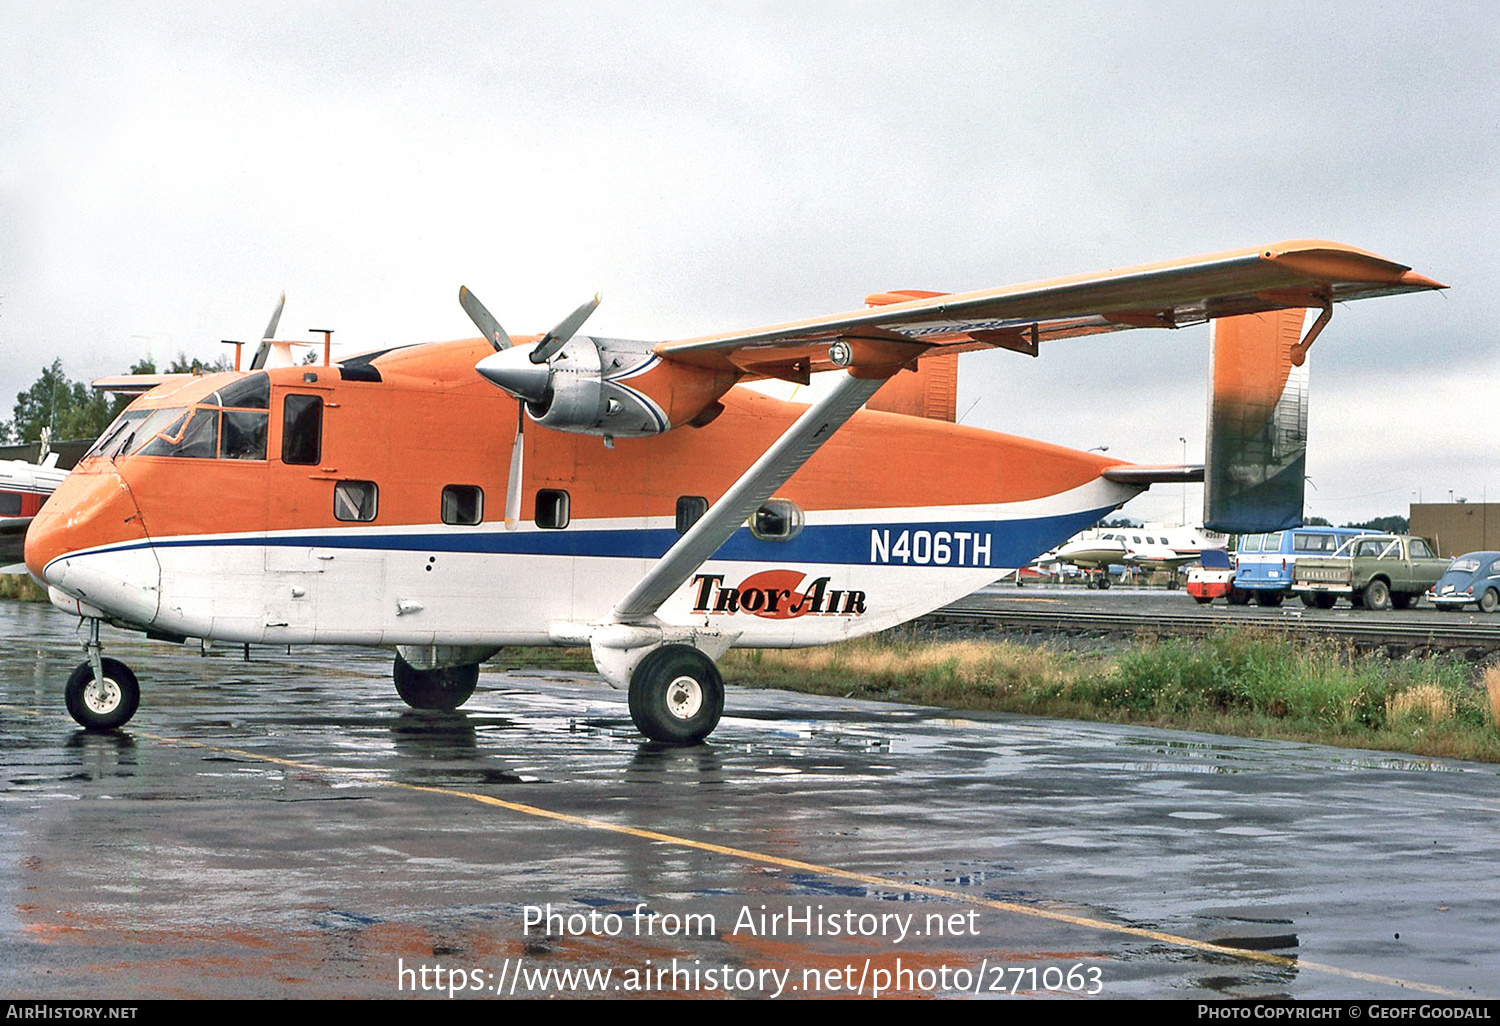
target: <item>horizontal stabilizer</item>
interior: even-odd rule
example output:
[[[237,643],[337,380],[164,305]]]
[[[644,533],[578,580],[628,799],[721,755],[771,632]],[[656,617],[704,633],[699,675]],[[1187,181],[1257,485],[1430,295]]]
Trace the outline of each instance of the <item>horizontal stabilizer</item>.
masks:
[[[1104,479],[1121,484],[1145,485],[1171,483],[1194,483],[1203,481],[1205,469],[1202,464],[1196,465],[1123,465],[1110,467],[1104,470],[1101,475]]]

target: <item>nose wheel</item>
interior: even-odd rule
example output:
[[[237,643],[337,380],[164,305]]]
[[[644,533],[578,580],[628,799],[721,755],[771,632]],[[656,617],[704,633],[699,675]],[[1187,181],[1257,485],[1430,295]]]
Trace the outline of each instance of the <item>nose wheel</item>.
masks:
[[[102,731],[115,729],[130,721],[138,707],[140,693],[137,678],[125,664],[117,660],[103,657],[99,637],[99,620],[89,620],[89,638],[84,647],[88,659],[77,667],[69,677],[65,690],[65,704],[70,715],[85,729]]]
[[[102,658],[101,671],[98,675],[90,662],[81,663],[71,674],[66,685],[65,698],[67,710],[77,723],[89,730],[110,730],[122,726],[132,718],[138,706],[140,693],[137,679],[131,670],[118,660]]]

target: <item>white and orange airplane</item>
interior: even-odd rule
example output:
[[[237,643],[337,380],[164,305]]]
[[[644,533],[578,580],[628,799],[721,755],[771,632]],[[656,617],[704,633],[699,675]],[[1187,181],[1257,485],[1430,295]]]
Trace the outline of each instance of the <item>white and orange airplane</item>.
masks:
[[[44,454],[39,464],[21,460],[0,460],[0,565],[5,566],[4,573],[16,572],[9,567],[23,556],[25,535],[32,520],[50,495],[67,475],[68,471],[57,467],[58,454]]]
[[[955,353],[992,347],[1036,356],[1042,342],[1131,328],[1168,328],[1228,317],[1244,326],[1216,340],[1215,403],[1232,422],[1214,435],[1249,439],[1262,477],[1242,489],[1264,525],[1266,496],[1301,456],[1295,448],[1259,451],[1256,434],[1279,417],[1289,374],[1339,301],[1445,287],[1401,265],[1337,243],[1300,241],[972,293],[893,292],[869,296],[865,310],[745,331],[658,343],[577,335],[598,297],[544,336],[513,340],[466,289],[459,298],[484,337],[406,346],[310,367],[265,342],[250,371],[162,381],[128,407],[35,517],[26,543],[27,564],[58,606],[87,620],[86,658],[67,683],[67,708],[84,727],[109,730],[130,720],[140,697],[134,673],[100,650],[100,622],[168,639],[393,646],[395,688],[415,708],[457,708],[474,692],[480,664],[503,646],[588,646],[603,677],[628,691],[632,720],[649,739],[692,743],[710,734],[721,716],[724,689],[714,662],[731,647],[790,647],[828,643],[884,629],[954,601],[1092,524],[1155,481],[1194,479],[1194,468],[1153,468],[951,423]],[[803,381],[817,371],[834,371],[836,384],[811,406],[794,405],[736,386],[761,377]],[[1208,482],[1224,524],[1244,474],[1216,468],[1210,451]],[[1306,337],[1298,337],[1306,309],[1323,311]]]

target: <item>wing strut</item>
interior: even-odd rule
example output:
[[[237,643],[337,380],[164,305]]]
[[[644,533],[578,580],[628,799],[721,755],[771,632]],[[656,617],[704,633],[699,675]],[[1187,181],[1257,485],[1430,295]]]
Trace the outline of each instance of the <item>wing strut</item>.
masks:
[[[781,486],[884,384],[885,377],[857,377],[846,371],[832,391],[809,408],[728,490],[612,609],[611,620],[616,623],[637,623],[651,616],[703,563],[729,539],[745,520]]]

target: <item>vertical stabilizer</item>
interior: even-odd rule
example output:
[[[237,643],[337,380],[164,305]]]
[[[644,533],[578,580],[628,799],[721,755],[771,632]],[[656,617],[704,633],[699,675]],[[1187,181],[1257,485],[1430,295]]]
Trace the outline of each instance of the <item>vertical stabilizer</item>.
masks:
[[[1300,340],[1308,311],[1300,308],[1214,320],[1210,373],[1211,393],[1205,473],[1204,523],[1209,529],[1230,533],[1257,533],[1288,528],[1302,524],[1307,431],[1308,369],[1292,363],[1292,350]]]

